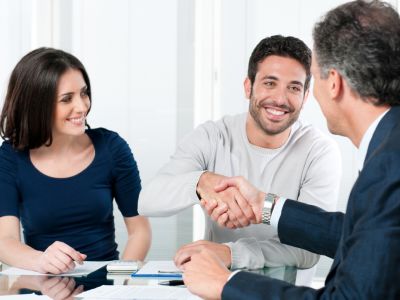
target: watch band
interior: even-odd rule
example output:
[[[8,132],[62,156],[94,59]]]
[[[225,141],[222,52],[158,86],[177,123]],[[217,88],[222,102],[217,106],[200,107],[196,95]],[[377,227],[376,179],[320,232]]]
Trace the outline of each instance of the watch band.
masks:
[[[276,202],[279,198],[280,197],[275,194],[269,193],[267,193],[264,202],[264,206],[262,210],[262,223],[265,224],[270,225],[270,221],[273,210],[274,207]]]

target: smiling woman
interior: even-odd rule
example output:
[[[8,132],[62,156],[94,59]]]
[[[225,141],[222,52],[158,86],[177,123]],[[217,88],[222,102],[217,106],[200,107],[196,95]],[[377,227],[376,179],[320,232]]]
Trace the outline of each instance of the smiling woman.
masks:
[[[91,107],[91,88],[89,78],[83,65],[77,58],[63,51],[50,48],[39,48],[24,56],[12,72],[0,121],[1,136],[5,140],[0,148],[0,189],[3,195],[0,205],[0,260],[10,265],[46,273],[60,274],[74,268],[76,263],[85,260],[117,260],[119,255],[115,239],[113,209],[114,198],[124,218],[129,238],[122,258],[143,260],[150,246],[151,232],[147,219],[137,215],[137,201],[141,186],[138,169],[128,144],[116,133],[102,128],[92,129],[87,125],[87,116]],[[20,241],[20,220],[24,230],[25,244]]]

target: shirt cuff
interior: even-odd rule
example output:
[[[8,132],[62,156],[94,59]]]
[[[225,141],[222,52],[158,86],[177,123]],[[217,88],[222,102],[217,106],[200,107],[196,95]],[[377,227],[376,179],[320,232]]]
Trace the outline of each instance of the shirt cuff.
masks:
[[[195,174],[195,175],[192,182],[190,182],[190,190],[194,191],[193,198],[197,200],[197,203],[199,203],[201,199],[200,198],[197,192],[197,186],[201,176],[202,176],[203,173],[207,172],[207,170],[201,170],[203,171],[198,171],[194,172]]]
[[[286,200],[286,198],[284,198],[280,197],[276,203],[273,209],[270,221],[270,225],[277,229],[278,229],[278,225],[279,221],[282,211],[283,206]]]
[[[231,278],[237,274],[237,273],[241,271],[242,270],[237,270],[233,272],[232,272],[229,277],[228,276],[227,283],[230,279],[231,281]]]

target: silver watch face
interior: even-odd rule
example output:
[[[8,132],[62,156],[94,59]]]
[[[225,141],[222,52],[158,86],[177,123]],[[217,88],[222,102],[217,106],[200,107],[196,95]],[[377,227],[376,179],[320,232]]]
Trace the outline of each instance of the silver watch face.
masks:
[[[267,193],[267,194],[264,201],[264,208],[269,208],[269,209],[271,208],[274,201],[274,195],[269,193]]]

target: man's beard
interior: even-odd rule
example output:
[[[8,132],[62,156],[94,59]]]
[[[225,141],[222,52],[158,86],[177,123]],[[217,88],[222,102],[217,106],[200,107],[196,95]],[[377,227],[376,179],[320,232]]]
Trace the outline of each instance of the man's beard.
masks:
[[[289,114],[293,114],[290,117],[279,124],[272,121],[262,122],[263,119],[261,115],[261,111],[266,109],[261,104],[265,104],[265,101],[261,101],[259,105],[256,105],[256,99],[253,97],[250,98],[249,110],[250,114],[258,126],[265,134],[270,135],[275,135],[279,134],[283,132],[294,124],[298,119],[300,112],[301,108],[296,112],[294,108],[287,105],[278,105],[273,102],[268,102],[267,101],[268,105],[283,109]]]

